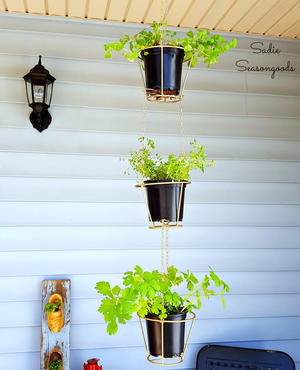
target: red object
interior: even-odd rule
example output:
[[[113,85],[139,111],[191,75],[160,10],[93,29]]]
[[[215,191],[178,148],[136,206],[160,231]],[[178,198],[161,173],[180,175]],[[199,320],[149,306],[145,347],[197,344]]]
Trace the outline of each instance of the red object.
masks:
[[[102,370],[102,366],[98,364],[99,359],[96,359],[95,358],[87,360],[87,364],[84,364],[84,370]]]

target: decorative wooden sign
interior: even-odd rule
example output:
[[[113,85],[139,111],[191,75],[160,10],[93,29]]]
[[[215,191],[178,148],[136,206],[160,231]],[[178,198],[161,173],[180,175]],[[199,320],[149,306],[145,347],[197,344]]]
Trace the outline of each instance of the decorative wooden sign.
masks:
[[[70,367],[69,362],[70,345],[69,344],[70,320],[70,296],[71,280],[43,280],[42,285],[42,314],[41,337],[41,352],[40,365],[41,370],[53,370],[51,369],[69,370]]]

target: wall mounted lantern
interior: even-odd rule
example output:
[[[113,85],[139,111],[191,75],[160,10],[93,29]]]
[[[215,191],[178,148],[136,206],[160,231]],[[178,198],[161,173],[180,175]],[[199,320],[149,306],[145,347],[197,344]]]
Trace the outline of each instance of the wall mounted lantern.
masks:
[[[48,109],[50,106],[52,96],[53,86],[55,79],[49,72],[41,63],[41,56],[39,56],[39,61],[37,65],[33,68],[23,78],[25,82],[28,104],[33,110],[30,115],[30,120],[34,128],[41,132],[46,129],[47,129],[50,124],[52,119]]]

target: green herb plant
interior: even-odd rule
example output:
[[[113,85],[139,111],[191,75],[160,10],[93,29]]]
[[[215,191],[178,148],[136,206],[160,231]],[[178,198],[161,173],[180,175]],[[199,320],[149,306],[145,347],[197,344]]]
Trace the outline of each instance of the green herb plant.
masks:
[[[60,310],[63,304],[60,300],[55,300],[54,303],[47,303],[44,308],[46,313],[56,312],[56,311]]]
[[[63,363],[61,359],[57,359],[57,360],[50,361],[48,367],[49,370],[61,370],[62,366],[63,368]]]
[[[213,166],[215,162],[207,160],[203,145],[201,145],[194,139],[190,144],[192,149],[189,153],[178,156],[171,154],[165,159],[157,153],[153,153],[155,146],[154,141],[148,138],[140,137],[139,140],[142,144],[142,148],[140,150],[131,152],[128,160],[131,167],[131,169],[126,169],[125,174],[130,175],[132,169],[139,179],[144,180],[146,179],[155,181],[159,180],[176,181],[189,180],[191,171],[194,169],[204,172],[207,167]]]
[[[109,282],[103,281],[98,282],[95,288],[103,297],[98,311],[102,314],[107,325],[107,331],[110,335],[115,334],[118,330],[118,324],[124,324],[132,318],[132,314],[136,313],[143,318],[149,314],[157,315],[162,321],[170,314],[193,312],[192,310],[201,308],[203,298],[209,298],[213,296],[220,296],[224,307],[225,305],[224,294],[229,291],[228,285],[218,277],[211,267],[209,267],[209,273],[205,275],[201,283],[191,271],[182,272],[173,266],[169,266],[166,273],[162,273],[157,270],[151,272],[145,271],[139,266],[135,266],[134,270],[126,272],[123,277],[123,287],[116,285],[112,287]],[[181,286],[184,285],[188,293],[184,295],[180,295],[174,288]],[[219,292],[212,289],[212,282]]]
[[[177,33],[166,29],[167,23],[163,23],[153,22],[150,28],[144,29],[139,32],[132,37],[125,35],[118,41],[104,45],[105,53],[105,58],[111,58],[114,51],[115,52],[121,52],[122,54],[128,61],[133,62],[137,60],[140,56],[140,52],[145,49],[152,46],[163,45],[182,47],[185,53],[184,62],[188,62],[191,67],[195,67],[199,62],[201,60],[209,66],[212,64],[217,63],[219,56],[230,49],[236,47],[237,43],[236,39],[229,41],[225,40],[222,36],[217,34],[211,35],[209,30],[188,31],[184,37],[177,37]]]

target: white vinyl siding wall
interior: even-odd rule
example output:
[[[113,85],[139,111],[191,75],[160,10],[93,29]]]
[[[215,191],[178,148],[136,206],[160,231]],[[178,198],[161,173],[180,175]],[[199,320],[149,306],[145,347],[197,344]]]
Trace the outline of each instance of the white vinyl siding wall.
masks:
[[[112,37],[125,32],[134,32],[136,27],[67,19],[63,20],[30,16],[0,15],[0,369],[39,370],[41,299],[40,291],[41,281],[46,278],[71,278],[72,288],[71,370],[81,369],[84,361],[92,357],[100,357],[106,370],[137,370],[154,368],[145,360],[143,344],[136,319],[121,328],[117,336],[107,336],[102,318],[97,312],[99,298],[93,287],[98,280],[120,281],[121,274],[137,263],[150,270],[160,266],[160,231],[147,229],[146,212],[141,194],[134,186],[135,179],[122,175],[127,164],[118,159],[138,147],[137,139],[142,133],[142,111],[144,104],[138,67],[117,57],[107,61],[103,58],[102,45]],[[185,361],[179,368],[194,369],[197,350],[205,343],[219,343],[287,351],[300,366],[300,74],[300,41],[273,40],[283,52],[278,56],[253,56],[248,49],[252,38],[243,36],[237,49],[221,57],[220,63],[210,69],[200,66],[191,71],[183,103],[185,143],[195,137],[205,144],[209,157],[216,160],[216,165],[204,174],[194,173],[192,184],[187,187],[184,228],[170,231],[170,262],[183,269],[191,268],[201,278],[211,264],[230,286],[231,291],[227,298],[227,309],[223,310],[218,300],[206,302],[200,311]],[[22,76],[37,63],[40,53],[44,65],[57,79],[50,111],[53,121],[49,129],[40,134],[31,127]],[[146,134],[155,139],[162,153],[178,150],[180,140],[179,105],[147,104]],[[288,58],[297,69],[297,73],[280,73],[274,80],[266,73],[242,73],[235,70],[234,64],[237,59],[247,59],[264,64],[285,64]]]

